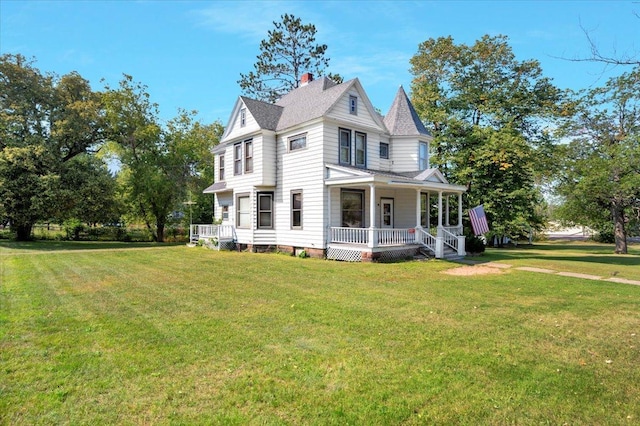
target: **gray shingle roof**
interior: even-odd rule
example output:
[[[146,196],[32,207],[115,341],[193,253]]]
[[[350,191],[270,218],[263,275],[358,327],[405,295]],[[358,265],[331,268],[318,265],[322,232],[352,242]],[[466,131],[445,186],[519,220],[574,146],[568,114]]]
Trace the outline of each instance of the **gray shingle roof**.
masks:
[[[430,132],[425,127],[407,96],[402,86],[400,86],[392,105],[388,113],[383,120],[392,137],[393,136],[430,136]]]
[[[242,96],[241,97],[243,102],[260,127],[260,128],[270,130],[275,130],[284,109],[280,106]]]
[[[353,84],[354,80],[339,84],[326,77],[322,77],[296,89],[290,92],[277,101],[275,105],[279,107],[284,108],[277,125],[276,130],[279,131],[313,119],[319,118],[326,114],[335,103]]]

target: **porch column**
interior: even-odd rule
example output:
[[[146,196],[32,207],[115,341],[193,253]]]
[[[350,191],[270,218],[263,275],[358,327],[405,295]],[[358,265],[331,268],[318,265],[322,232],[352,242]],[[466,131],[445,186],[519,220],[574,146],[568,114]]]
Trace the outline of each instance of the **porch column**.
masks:
[[[460,233],[462,234],[463,232],[462,216],[463,212],[462,201],[462,193],[458,193],[458,223],[457,225]]]
[[[331,191],[332,187],[328,185],[327,190],[327,210],[328,208],[327,217],[327,233],[326,237],[327,247],[332,241],[331,218]]]
[[[416,189],[416,227],[417,229],[422,227],[421,218],[421,193],[420,189]]]
[[[438,228],[442,228],[443,224],[442,211],[442,191],[439,191],[438,194]]]
[[[446,212],[445,223],[448,228],[450,225],[450,195],[447,195],[446,198]]]
[[[427,192],[426,209],[426,224],[427,230],[430,234],[430,227],[431,229],[430,223],[431,225],[430,210],[431,206],[430,205],[430,193]]]
[[[369,218],[370,223],[368,235],[368,247],[377,247],[378,243],[377,240],[377,236],[375,228],[375,222],[376,200],[375,186],[372,182],[369,186],[370,186],[370,220]]]

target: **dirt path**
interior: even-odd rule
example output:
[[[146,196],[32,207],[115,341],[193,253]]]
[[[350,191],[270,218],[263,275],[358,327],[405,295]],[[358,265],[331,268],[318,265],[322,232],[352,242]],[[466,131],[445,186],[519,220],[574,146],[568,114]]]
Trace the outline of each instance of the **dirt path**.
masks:
[[[636,285],[640,285],[640,281],[614,277],[606,278],[594,275],[578,273],[531,267],[514,267],[508,264],[495,262],[489,262],[485,263],[471,260],[461,260],[462,266],[443,271],[443,273],[451,275],[462,276],[493,274],[500,274],[509,269],[519,270],[537,273],[549,274],[562,276],[579,278],[598,281],[603,281],[627,284]]]

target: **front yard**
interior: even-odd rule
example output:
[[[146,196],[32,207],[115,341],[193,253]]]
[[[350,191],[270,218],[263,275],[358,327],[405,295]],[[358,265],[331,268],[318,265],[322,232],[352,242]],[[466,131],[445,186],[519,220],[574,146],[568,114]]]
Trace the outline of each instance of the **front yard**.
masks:
[[[640,286],[512,270],[487,275],[455,276],[441,273],[458,265],[440,261],[381,264],[355,264],[289,257],[284,255],[223,252],[181,246],[73,245],[52,248],[44,243],[29,244],[1,243],[0,254],[0,424],[321,424],[636,424],[640,419]],[[533,263],[604,272],[613,266],[618,275],[633,278],[639,264],[637,247],[634,256],[609,258],[600,248],[531,247]],[[523,265],[525,253],[489,250],[485,259]]]

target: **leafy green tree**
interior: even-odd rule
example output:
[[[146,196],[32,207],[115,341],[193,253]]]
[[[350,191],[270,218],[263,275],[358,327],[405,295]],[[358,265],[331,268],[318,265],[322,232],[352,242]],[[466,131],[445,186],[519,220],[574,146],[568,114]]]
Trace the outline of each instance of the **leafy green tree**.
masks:
[[[32,226],[36,221],[50,219],[60,211],[59,195],[62,188],[61,175],[65,169],[65,164],[77,156],[97,148],[102,141],[102,108],[99,94],[92,91],[89,83],[76,73],[71,73],[59,78],[54,75],[44,75],[28,60],[21,55],[0,55],[0,203],[5,219],[9,221],[19,240],[30,239]]]
[[[553,154],[552,140],[544,127],[545,121],[559,115],[563,94],[542,73],[539,63],[535,60],[517,61],[506,36],[485,36],[473,45],[455,44],[452,37],[443,37],[423,42],[411,60],[413,77],[412,86],[412,101],[421,117],[433,130],[433,164],[439,167],[450,180],[469,184],[467,199],[470,206],[483,203],[494,235],[515,237],[541,224],[540,210],[535,208],[541,201],[540,189],[535,183],[543,178],[549,169],[549,160]]]
[[[66,162],[61,177],[61,190],[57,200],[59,211],[56,218],[59,223],[69,219],[74,218],[90,225],[118,222],[122,211],[122,207],[117,198],[117,186],[116,179],[109,170],[107,165],[97,156],[88,154],[81,154]]]
[[[627,253],[627,225],[630,219],[640,214],[640,67],[636,67],[633,71],[611,79],[602,87],[580,93],[575,113],[565,121],[563,129],[564,135],[571,138],[571,142],[564,148],[564,170],[558,181],[557,192],[565,200],[560,212],[564,218],[602,230],[612,223],[615,242],[615,253]]]
[[[157,105],[151,102],[145,86],[133,81],[132,77],[126,75],[117,89],[108,88],[105,94],[106,112],[111,151],[117,156],[122,166],[119,179],[124,188],[124,198],[133,214],[142,219],[156,242],[163,242],[165,229],[171,214],[176,211],[184,210],[183,203],[198,176],[206,174],[207,163],[213,167],[209,152],[218,139],[219,131],[216,124],[210,127],[199,124],[193,118],[194,114],[182,111],[163,128],[159,123]]]
[[[260,41],[260,53],[257,57],[258,61],[254,65],[255,70],[245,74],[240,74],[241,78],[238,82],[244,94],[252,98],[270,102],[274,102],[287,93],[298,86],[301,76],[308,71],[315,75],[323,75],[329,63],[330,59],[325,56],[327,44],[316,44],[316,27],[312,24],[303,24],[300,18],[287,14],[283,14],[280,22],[273,22],[275,29],[268,31],[268,39]],[[342,81],[341,76],[329,74],[329,77],[338,82]]]

